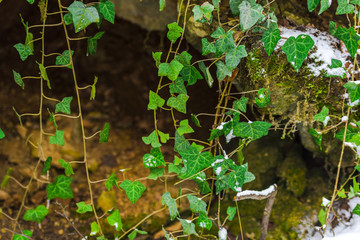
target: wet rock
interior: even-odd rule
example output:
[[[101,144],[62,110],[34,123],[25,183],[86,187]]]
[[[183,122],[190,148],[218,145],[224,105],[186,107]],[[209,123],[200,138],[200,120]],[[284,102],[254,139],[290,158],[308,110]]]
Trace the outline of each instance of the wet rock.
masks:
[[[2,201],[6,200],[10,198],[10,196],[6,191],[2,190],[0,190],[0,201]]]
[[[107,191],[107,190],[102,192],[97,201],[97,205],[105,212],[116,207],[117,202],[116,199],[116,195],[114,191]]]

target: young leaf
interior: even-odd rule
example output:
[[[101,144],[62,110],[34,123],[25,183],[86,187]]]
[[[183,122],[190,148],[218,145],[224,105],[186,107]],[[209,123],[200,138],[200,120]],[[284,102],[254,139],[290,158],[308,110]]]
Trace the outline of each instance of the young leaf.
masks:
[[[326,211],[325,211],[322,209],[319,211],[318,218],[322,226],[326,224]]]
[[[198,235],[195,230],[195,224],[190,221],[191,220],[184,219],[180,219],[178,218],[180,221],[183,228],[183,234],[186,235],[192,235],[190,234]]]
[[[23,234],[23,235],[18,235],[20,234],[15,234],[12,240],[27,240],[30,238],[27,238],[32,236],[33,232],[29,230],[23,230],[22,234]],[[28,236],[29,237],[25,237],[26,236]],[[24,236],[22,236],[24,235],[26,235]]]
[[[311,129],[310,127],[309,132],[313,137],[316,143],[320,148],[321,150],[321,146],[322,136],[320,132],[319,134],[316,130],[315,131],[312,127]]]
[[[14,47],[18,52],[22,61],[24,61],[29,57],[27,56],[33,55],[33,52],[30,46],[29,45],[25,45],[21,43],[17,43],[19,44],[14,45]]]
[[[261,13],[263,9],[263,7],[259,4],[252,5],[250,2],[246,1],[242,1],[240,5],[239,4],[240,20],[240,24],[242,31],[245,31],[249,29],[254,26],[257,22],[257,21],[263,17],[263,14]]]
[[[233,36],[234,31],[231,30],[231,31],[226,32],[226,34],[220,36],[220,37],[215,43],[216,50],[215,57],[218,57],[222,55],[223,53],[228,52],[236,47]],[[216,36],[215,32],[210,36]],[[222,31],[220,30],[219,30],[220,32]]]
[[[209,219],[205,213],[201,212],[200,211],[199,217],[196,223],[196,224],[202,228],[207,228],[205,229],[210,230],[212,226],[212,223],[210,219]]]
[[[222,61],[218,61],[217,63],[216,61],[217,70],[216,74],[219,81],[224,80],[226,76],[227,76],[231,77],[232,75],[232,71],[233,69],[228,67],[228,66],[225,65]]]
[[[236,48],[231,49],[226,55],[225,59],[226,67],[230,68],[228,69],[233,69],[239,65],[241,59],[247,56],[247,52],[244,45],[241,45]]]
[[[118,187],[118,183],[119,179],[115,176],[115,172],[112,172],[112,173],[108,178],[105,183],[105,185],[108,190],[109,192],[110,190],[114,185]]]
[[[162,195],[162,202],[163,206],[165,203],[168,208],[170,213],[170,217],[172,221],[173,220],[178,216],[180,216],[178,211],[177,209],[176,202],[175,200],[171,198],[171,194],[168,192],[167,192]]]
[[[244,113],[246,113],[247,109],[247,105],[248,99],[247,97],[241,97],[241,98],[233,102],[232,110],[233,109],[234,109],[238,111],[240,111]]]
[[[320,113],[319,113],[312,117],[316,121],[324,122],[323,123],[325,127],[330,119],[329,115],[328,117],[329,111],[329,109],[325,106],[323,106],[323,107]]]
[[[191,115],[191,119],[194,124],[198,127],[202,127],[201,126],[200,122],[196,115],[192,114]]]
[[[109,132],[109,123],[105,123],[103,130],[100,133],[100,138],[99,142],[101,143],[106,142],[108,142]]]
[[[56,130],[55,134],[54,136],[50,136],[50,138],[49,143],[52,144],[56,144],[62,146],[66,145],[65,144],[64,135],[64,131],[62,130]]]
[[[234,126],[233,133],[235,136],[243,138],[250,138],[251,140],[255,140],[267,135],[268,131],[272,124],[270,123],[265,122],[261,121],[250,122],[242,122],[238,123]]]
[[[227,172],[229,168],[233,167],[234,165],[233,161],[230,159],[225,159],[224,156],[220,155],[219,155],[217,156],[216,156],[214,160],[215,160],[211,165],[215,174],[217,179],[219,179],[223,177],[226,172]]]
[[[307,0],[307,4],[309,12],[311,12],[317,7],[320,2],[320,0]]]
[[[86,203],[82,201],[83,202],[76,203],[76,204],[78,208],[76,211],[78,213],[83,214],[81,213],[91,212],[93,211],[92,206],[90,204],[86,204]]]
[[[205,77],[205,79],[210,88],[212,87],[214,81],[211,74],[210,73],[209,68],[207,68],[203,62],[199,62],[199,64],[198,62],[199,68],[203,73]]]
[[[72,65],[70,63],[70,55],[68,50],[65,50],[62,54],[62,55],[56,57],[56,63],[54,64],[59,65],[66,65],[67,68],[72,69]],[[71,50],[71,56],[73,56],[74,52],[75,51]]]
[[[170,107],[172,107],[181,112],[185,114],[186,114],[186,103],[188,99],[188,97],[187,96],[183,94],[180,94],[176,97],[171,97],[168,99],[166,104]]]
[[[355,168],[359,173],[360,171],[360,164],[358,164]]]
[[[162,143],[166,143],[170,138],[169,134],[166,134],[158,130],[158,135],[159,133],[160,140]]]
[[[216,48],[214,44],[209,42],[208,41],[206,38],[203,38],[201,39],[202,43],[202,55],[206,55],[210,53],[214,53],[216,52]]]
[[[214,9],[214,6],[208,2],[204,2],[201,6],[197,5],[195,5],[192,11],[193,11],[194,15],[194,20],[201,23],[205,23],[206,22],[211,23],[212,21],[212,13]]]
[[[73,169],[72,168],[70,163],[65,161],[64,159],[59,159],[58,161],[65,170],[65,175],[68,176],[73,175],[74,173]]]
[[[8,168],[6,174],[3,179],[0,186],[0,189],[4,189],[8,184],[9,178],[10,180],[10,175],[12,171],[12,168]],[[1,207],[0,209],[0,214],[1,212]]]
[[[159,10],[162,11],[163,11],[163,10],[166,6],[166,1],[164,0],[159,0]]]
[[[150,168],[150,173],[148,177],[150,179],[155,180],[159,177],[163,176],[164,172],[164,168]]]
[[[136,201],[140,198],[142,194],[146,189],[146,187],[138,181],[131,182],[130,180],[126,180],[120,184],[120,187],[125,190],[127,196],[132,203],[135,204]]]
[[[0,139],[2,139],[6,136],[5,135],[1,128],[0,129]]]
[[[184,168],[182,168],[181,176],[179,177],[184,178],[190,177],[194,175],[210,165],[214,160],[214,159],[211,153],[207,151],[206,152],[202,152],[200,153],[196,147],[192,146],[189,147],[189,148],[184,151],[179,152],[184,161]]]
[[[53,122],[55,129],[56,131],[58,128],[55,120],[54,113],[51,113],[49,109],[47,109],[48,112],[50,116],[50,119],[48,119],[52,122]]]
[[[100,229],[98,223],[97,225],[97,221],[96,223],[95,221],[91,223],[91,229],[90,236],[94,236],[100,232]]]
[[[146,169],[150,168],[159,167],[163,165],[164,166],[166,166],[163,154],[161,153],[160,148],[153,148],[150,150],[150,154],[148,153],[143,156],[143,163]]]
[[[49,213],[49,211],[45,206],[41,205],[40,205],[33,209],[28,209],[25,213],[23,217],[24,220],[28,221],[32,221],[36,222],[40,224],[48,213]]]
[[[161,62],[161,58],[162,52],[154,52],[156,53],[152,52],[152,56],[156,63],[156,66],[159,67],[159,65]]]
[[[343,65],[341,60],[331,58],[331,64],[325,74],[326,77],[339,77],[343,79],[345,77],[346,73],[346,69],[341,66]]]
[[[187,95],[187,91],[185,85],[184,86],[184,81],[182,77],[178,77],[176,80],[169,85],[169,90],[170,94],[179,93],[179,94],[183,94]]]
[[[159,107],[162,107],[166,101],[162,98],[156,93],[150,90],[149,93],[149,99],[148,110],[155,110]]]
[[[265,31],[261,40],[264,44],[265,49],[268,55],[269,57],[275,48],[278,42],[281,38],[279,30],[276,26],[273,26],[271,27]]]
[[[91,90],[90,100],[94,100],[95,99],[96,91],[96,84],[98,80],[98,78],[96,75],[94,78],[94,82],[91,86],[92,89]]]
[[[45,162],[44,165],[44,167],[41,173],[42,175],[46,173],[51,167],[52,157],[48,157]]]
[[[190,210],[194,213],[204,213],[206,216],[207,212],[206,207],[207,205],[203,200],[199,199],[195,196],[191,195],[187,195],[188,200],[190,204]]]
[[[342,198],[346,198],[346,195],[345,190],[343,187],[340,192],[339,190],[337,193],[338,196]]]
[[[122,223],[120,214],[118,209],[116,209],[110,216],[106,218],[109,223],[111,226],[115,226],[116,230],[119,231],[121,230],[123,225]]]
[[[55,114],[56,113],[61,112],[67,114],[71,114],[71,112],[70,105],[73,98],[72,96],[70,97],[64,97],[62,101],[61,102],[56,104]]]
[[[161,146],[161,143],[159,143],[155,129],[148,137],[142,137],[143,142],[148,145],[148,144],[152,144],[150,145],[154,148],[157,148]]]
[[[180,135],[176,130],[175,135],[175,139],[174,150],[177,152],[185,151],[190,148],[190,143],[186,140],[184,136],[180,136]]]
[[[360,85],[357,84],[353,82],[348,82],[343,86],[348,90],[349,94],[352,107],[353,106],[359,105],[360,95]]]
[[[301,34],[296,39],[292,36],[293,37],[288,38],[284,45],[282,46],[282,50],[284,51],[287,56],[287,59],[290,64],[294,67],[296,71],[298,71],[307,56],[310,49],[314,46],[314,42],[311,37],[307,35]]]
[[[114,8],[114,4],[111,1],[107,0],[102,0],[101,2],[100,0],[99,7],[100,13],[103,15],[104,19],[108,21],[113,24],[114,24],[115,14]]]
[[[137,233],[142,234],[148,234],[146,233],[148,232],[139,230],[137,229],[133,229],[135,230],[131,232],[128,236],[129,240],[132,240],[136,237]]]
[[[64,21],[66,25],[69,25],[73,23],[73,21],[72,16],[70,12],[69,12],[65,14],[64,17]]]
[[[177,26],[179,25],[175,22],[168,24],[168,28],[169,30],[167,34],[168,39],[173,43],[175,43],[177,40],[181,35],[183,31],[183,29],[179,26]]]
[[[360,35],[359,37],[353,27],[350,27],[349,29],[339,26],[336,31],[335,33],[335,37],[336,37],[344,42],[347,49],[352,57],[353,59],[358,49],[358,42],[360,39]]]
[[[50,81],[47,74],[45,67],[40,63],[38,63],[39,68],[41,75],[42,78],[46,81],[47,81],[47,85],[50,90],[51,88]]]
[[[227,209],[228,220],[231,221],[232,221],[235,215],[237,210],[236,207],[230,207],[230,205]]]
[[[100,32],[96,33],[92,38],[90,35],[87,41],[88,41],[87,53],[87,57],[90,53],[90,55],[95,55],[97,50],[97,41],[103,36],[104,32]],[[110,2],[109,0],[108,2]]]
[[[84,29],[89,25],[92,23],[96,23],[100,21],[100,18],[98,12],[96,8],[92,6],[86,7],[85,4],[79,1],[75,1],[66,9],[71,13],[75,29],[75,33],[76,33]]]
[[[267,89],[262,88],[258,90],[258,97],[259,95],[258,99],[256,96],[255,99],[256,105],[261,108],[267,106],[270,102],[270,96],[271,94],[269,90]]]
[[[17,85],[18,84],[23,90],[24,88],[24,84],[22,80],[21,75],[17,72],[13,70],[12,69],[13,73],[14,79]]]
[[[348,3],[348,0],[338,0],[338,6],[336,11],[336,15],[347,14],[355,13],[354,12],[355,8],[354,5]]]
[[[184,134],[188,133],[192,133],[195,131],[189,126],[187,118],[186,120],[182,120],[180,123],[180,125],[178,129],[177,130],[180,136],[182,136]]]
[[[330,7],[331,3],[331,1],[327,0],[321,0],[320,5],[321,5],[319,13],[318,13],[319,15],[325,11]]]
[[[183,67],[183,65],[179,62],[177,60],[173,60],[169,63],[161,63],[159,66],[158,72],[158,76],[166,76],[171,80],[173,81],[176,80],[179,74]]]
[[[72,182],[72,178],[71,177],[67,177],[63,175],[58,175],[60,176],[57,176],[54,182],[49,184],[46,189],[47,195],[47,199],[51,200],[52,199],[57,198],[66,199],[73,198],[73,194],[72,190],[70,186]]]

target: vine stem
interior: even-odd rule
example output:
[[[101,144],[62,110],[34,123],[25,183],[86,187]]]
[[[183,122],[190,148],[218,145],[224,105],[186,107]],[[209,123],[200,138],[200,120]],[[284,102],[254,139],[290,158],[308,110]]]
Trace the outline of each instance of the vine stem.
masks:
[[[80,89],[78,85],[77,80],[75,69],[73,62],[73,59],[71,53],[71,47],[69,37],[65,23],[64,19],[63,8],[62,10],[61,0],[58,0],[58,4],[61,18],[62,25],[64,30],[67,45],[69,53],[70,64],[72,65],[72,72],[75,89],[76,94],[77,98],[78,109],[82,135],[83,149],[85,170],[86,172],[87,182],[90,195],[90,201],[95,218],[99,228],[100,235],[104,236],[102,229],[95,207],[93,196],[93,194],[90,177],[88,166],[87,158],[86,141],[85,131],[82,112],[80,96],[79,91]]]

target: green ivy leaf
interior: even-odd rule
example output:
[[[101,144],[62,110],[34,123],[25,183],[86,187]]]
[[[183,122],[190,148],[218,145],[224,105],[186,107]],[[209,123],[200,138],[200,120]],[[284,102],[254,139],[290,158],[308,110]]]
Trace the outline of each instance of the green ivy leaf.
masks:
[[[143,163],[146,169],[151,168],[163,166],[166,166],[163,154],[161,152],[160,148],[153,148],[150,150],[150,154],[148,153],[143,156]]]
[[[67,162],[63,159],[59,159],[58,161],[65,170],[65,175],[68,176],[73,175],[74,173],[73,168],[72,170],[71,164]]]
[[[99,225],[95,222],[95,221],[91,223],[91,229],[90,236],[93,236],[99,233],[100,231]]]
[[[320,2],[320,0],[307,0],[307,4],[309,12],[311,12],[317,7]]]
[[[322,135],[312,128],[311,129],[310,127],[309,132],[313,137],[316,143],[320,148],[321,151],[321,147]]]
[[[111,213],[112,214],[105,219],[109,222],[110,225],[115,227],[116,231],[120,231],[121,230],[123,226],[121,221],[121,217],[118,209],[117,209]]]
[[[203,228],[207,228],[205,229],[210,230],[212,226],[212,224],[211,220],[207,217],[206,213],[200,212],[199,217],[196,223],[199,227]]]
[[[142,231],[137,229],[133,229],[135,230],[131,232],[128,236],[129,240],[132,240],[136,237],[137,233],[141,234],[145,235],[143,234],[147,234],[147,232],[146,231]]]
[[[271,92],[267,89],[262,88],[258,90],[258,99],[256,96],[255,99],[256,105],[261,108],[265,107],[269,104],[271,99],[270,98]]]
[[[84,29],[92,23],[97,23],[101,20],[100,19],[98,12],[96,8],[92,6],[86,7],[85,4],[79,1],[75,1],[67,8],[70,13],[71,13],[75,29],[75,33],[76,33]]]
[[[190,204],[190,210],[194,213],[204,213],[205,215],[207,214],[207,210],[206,208],[207,204],[202,200],[197,198],[196,196],[190,195],[186,195]]]
[[[180,136],[180,135],[176,130],[175,135],[175,139],[174,150],[177,152],[185,151],[190,148],[190,143],[186,140],[184,136]]]
[[[325,106],[324,105],[320,113],[319,113],[312,117],[315,121],[319,121],[323,123],[325,127],[327,125],[328,121],[331,118],[327,115],[329,114],[329,109]]]
[[[360,7],[360,0],[350,0],[351,5],[352,4],[359,5]]]
[[[265,122],[261,121],[257,121],[253,122],[242,122],[238,123],[234,126],[233,133],[235,136],[243,138],[251,138],[251,140],[255,140],[267,135],[268,131],[272,124],[270,123]]]
[[[50,138],[49,143],[52,144],[56,144],[62,146],[66,145],[65,144],[64,135],[64,131],[62,130],[56,130],[55,134],[54,136],[50,136]]]
[[[180,136],[187,133],[193,133],[194,131],[189,125],[187,118],[186,120],[182,120],[180,123],[180,125],[178,129],[177,130]]]
[[[358,129],[353,127],[350,125],[349,124],[346,132],[345,142],[349,142],[359,134]],[[342,130],[340,130],[337,134],[336,132],[335,138],[340,139],[338,140],[343,141],[344,136],[344,132],[345,132],[343,128]]]
[[[202,127],[201,126],[200,122],[196,115],[192,114],[191,115],[191,119],[194,124],[198,127]]]
[[[240,5],[239,4],[240,22],[241,30],[244,31],[248,30],[256,24],[258,20],[262,18],[263,16],[262,12],[263,8],[260,4],[252,5],[250,2],[246,1],[242,1]]]
[[[360,216],[360,204],[357,204],[355,208],[354,208],[352,212],[355,214]]]
[[[201,6],[197,5],[195,5],[192,11],[193,11],[194,15],[194,20],[201,23],[205,23],[206,22],[211,23],[213,18],[212,13],[214,9],[214,6],[208,2],[204,2]]]
[[[168,99],[166,104],[170,107],[174,108],[180,112],[186,114],[186,103],[188,99],[188,97],[187,96],[183,94],[180,94],[176,97],[171,97]]]
[[[25,29],[26,35],[25,41],[25,45],[29,46],[30,47],[33,52],[34,50],[33,34],[30,32],[29,31],[28,22],[25,23],[21,15],[20,14],[21,21]]]
[[[240,3],[244,0],[230,0],[230,8],[234,16],[239,16],[240,13],[239,8]]]
[[[231,31],[226,32],[225,34],[220,36],[220,37],[215,43],[216,50],[215,57],[218,57],[222,55],[223,53],[228,52],[233,49],[236,48],[236,45],[234,41],[233,36],[234,31],[231,30]],[[210,36],[216,36],[215,32]],[[221,31],[220,29],[219,31]]]
[[[326,211],[323,210],[325,209],[322,209],[319,211],[318,218],[322,226],[326,224]]]
[[[110,22],[110,23],[114,24],[115,17],[114,4],[110,1],[106,0],[104,1],[100,1],[99,6],[100,13],[103,15],[104,19]]]
[[[210,53],[214,53],[216,52],[216,48],[214,44],[209,42],[208,41],[206,38],[203,38],[201,39],[202,43],[202,55],[206,55]]]
[[[331,59],[331,64],[325,74],[326,77],[339,77],[343,79],[345,77],[346,73],[346,69],[342,67],[342,61],[341,61],[337,59]]]
[[[345,190],[343,187],[341,190],[337,192],[337,195],[342,198],[346,198],[346,195]]]
[[[203,79],[202,75],[200,73],[194,66],[188,65],[184,65],[180,73],[181,77],[182,75],[183,80],[188,82],[188,85],[194,85],[197,81],[199,79]]]
[[[211,74],[209,70],[209,68],[207,68],[203,62],[199,62],[198,64],[199,68],[203,73],[205,77],[205,79],[210,88],[212,87],[214,81]]]
[[[225,35],[226,34],[225,30],[221,27],[217,27],[217,28],[211,35],[212,38],[219,38]]]
[[[161,58],[162,52],[154,52],[156,53],[152,52],[152,56],[156,63],[156,65],[158,68],[161,62]]]
[[[159,65],[158,76],[166,76],[171,80],[173,81],[176,80],[179,74],[183,67],[183,65],[179,62],[177,60],[173,60],[169,63],[162,63]]]
[[[131,182],[130,180],[126,180],[120,184],[120,187],[125,190],[127,196],[132,203],[135,204],[136,201],[140,198],[142,194],[146,189],[146,187],[138,181]]]
[[[241,98],[233,102],[233,104],[232,109],[243,112],[244,113],[246,113],[247,109],[247,105],[248,99],[247,97],[241,97]],[[239,114],[239,113],[231,111],[230,113],[233,114]]]
[[[166,143],[170,138],[169,134],[166,134],[158,130],[158,135],[159,133],[160,140],[162,143]]]
[[[319,15],[325,11],[330,7],[331,1],[327,0],[321,0],[320,5],[321,5],[320,10],[318,14]]]
[[[48,213],[49,213],[49,211],[45,206],[41,205],[40,205],[33,209],[28,209],[25,213],[23,217],[24,220],[28,221],[32,221],[36,222],[40,224]]]
[[[97,41],[103,36],[104,32],[100,32],[96,33],[93,37],[89,36],[87,40],[88,44],[87,51],[87,57],[90,53],[90,55],[95,55],[97,50]]]
[[[155,129],[148,137],[142,137],[143,142],[148,145],[148,144],[152,144],[150,145],[154,148],[157,148],[161,146],[161,143],[159,143]]]
[[[94,100],[95,99],[96,91],[96,84],[98,80],[98,78],[96,75],[94,78],[94,82],[91,86],[91,91],[90,100]]]
[[[336,23],[332,21],[330,21],[329,26],[329,31],[330,35],[335,36],[335,34],[337,30]]]
[[[228,69],[233,69],[239,65],[241,59],[247,56],[247,52],[244,45],[241,45],[237,47],[230,50],[226,55],[225,59],[226,67],[230,68]]]
[[[73,194],[72,190],[70,186],[72,182],[73,178],[71,177],[67,177],[63,175],[58,175],[60,176],[57,176],[54,182],[49,184],[46,189],[47,195],[47,199],[51,200],[52,199],[57,198],[66,199],[73,198]]]
[[[11,172],[12,172],[12,168],[8,168],[6,174],[3,179],[0,185],[0,189],[4,189],[8,184]],[[0,214],[1,212],[1,207],[0,209]]]
[[[360,164],[358,164],[355,168],[359,173],[360,171]]]
[[[355,106],[359,105],[360,95],[360,85],[359,85],[354,82],[348,82],[343,86],[348,90],[349,94],[352,107],[353,106]]]
[[[215,161],[211,164],[211,165],[215,174],[217,179],[219,179],[223,177],[229,168],[233,168],[234,166],[234,164],[232,160],[230,159],[225,159],[224,156],[220,155],[219,155],[214,158]]]
[[[360,39],[360,35],[359,37],[353,27],[350,27],[349,29],[339,26],[336,31],[335,33],[335,37],[336,37],[344,42],[347,49],[352,57],[353,59],[355,55],[358,48],[358,43],[357,43]]]
[[[61,102],[56,104],[55,114],[56,113],[61,112],[67,114],[71,114],[71,112],[70,105],[73,98],[72,96],[70,97],[64,97],[62,101]]]
[[[227,209],[228,220],[231,221],[232,221],[235,215],[237,210],[236,207],[230,207],[230,205]]]
[[[354,13],[355,8],[354,5],[348,3],[348,0],[338,0],[338,6],[336,11],[336,15],[346,14],[350,14]]]
[[[183,228],[183,234],[186,235],[192,235],[190,234],[198,235],[195,230],[195,224],[190,221],[191,220],[184,219],[180,219],[178,218],[180,221]]]
[[[29,45],[25,45],[21,43],[17,43],[19,44],[14,45],[14,47],[18,52],[22,61],[24,61],[29,57],[27,56],[33,55],[33,52],[30,46]]]
[[[239,191],[245,182],[245,175],[247,171],[247,165],[245,165],[239,166],[235,165],[231,168],[236,171],[233,171],[228,174],[228,179],[227,183],[230,188],[235,191]]]
[[[169,90],[170,94],[179,93],[179,94],[183,94],[187,95],[187,92],[186,87],[185,87],[183,78],[179,77],[176,80],[169,85]]]
[[[0,129],[0,139],[2,139],[6,136],[5,135],[1,128]]]
[[[179,26],[178,25],[176,22],[174,22],[167,25],[167,26],[169,30],[167,34],[168,39],[173,43],[175,43],[177,40],[181,35],[183,31],[183,29]]]
[[[39,69],[41,73],[42,78],[47,81],[47,85],[50,90],[51,88],[50,81],[47,74],[45,67],[40,63],[37,63],[39,67]]]
[[[198,186],[201,193],[201,194],[205,194],[204,195],[210,192],[211,192],[211,190],[209,184],[206,180],[206,174],[203,172],[200,173],[196,175],[192,178],[191,178]]]
[[[269,57],[275,48],[278,42],[281,38],[279,30],[277,27],[273,25],[273,26],[268,29],[265,31],[261,40],[264,44],[265,49],[268,55]]]
[[[68,50],[65,50],[62,54],[62,55],[56,57],[56,61],[55,64],[58,65],[66,65],[67,68],[72,69],[72,65],[70,63],[70,55]],[[73,56],[74,52],[75,51],[71,50],[71,56]]]
[[[210,165],[214,160],[214,159],[211,153],[207,151],[206,152],[202,152],[200,153],[196,147],[192,146],[191,145],[188,149],[179,152],[179,153],[184,161],[185,158],[184,164],[184,168],[182,168],[181,174],[180,178],[187,178],[192,176],[199,172]]]
[[[66,25],[74,24],[73,23],[73,21],[72,16],[70,12],[69,12],[65,14],[64,17],[64,21]]]
[[[58,127],[56,123],[55,116],[54,118],[54,113],[51,113],[49,109],[47,109],[48,112],[50,116],[50,121],[53,122],[55,129],[56,131],[58,128]]]
[[[112,173],[108,178],[105,183],[105,185],[109,192],[112,187],[112,186],[116,185],[115,186],[119,187],[118,184],[119,179],[115,176],[115,172],[112,172]]]
[[[44,165],[44,167],[41,173],[42,175],[46,173],[46,172],[50,170],[51,167],[52,157],[48,157],[45,162]]]
[[[148,177],[150,179],[155,180],[159,177],[163,176],[164,172],[164,168],[150,168],[150,173]]]
[[[219,81],[224,80],[226,76],[227,76],[231,77],[232,75],[232,71],[233,69],[228,67],[228,66],[225,65],[222,61],[218,61],[217,63],[216,61],[217,70],[216,74]]]
[[[163,98],[162,98],[156,93],[150,90],[149,93],[149,103],[147,108],[149,109],[147,110],[156,110],[159,106],[160,108],[164,105],[165,101]]]
[[[282,46],[282,50],[286,53],[288,62],[294,67],[296,71],[298,71],[307,56],[310,49],[314,46],[314,42],[311,37],[307,35],[301,34],[296,39],[292,36],[293,37],[288,38],[284,45]]]
[[[163,11],[163,10],[166,6],[166,1],[164,0],[159,0],[159,10],[162,11]]]
[[[24,82],[22,80],[21,75],[17,72],[13,70],[12,70],[13,72],[13,76],[16,84],[18,84],[23,90],[24,88]]]
[[[103,130],[100,133],[100,138],[99,142],[101,143],[106,142],[108,142],[109,134],[109,123],[105,123]]]
[[[29,236],[27,237],[23,236],[18,234],[15,234],[12,240],[26,240],[30,239],[28,237],[31,237],[33,233],[32,231],[28,230],[23,230],[22,234],[23,234],[27,236]]]
[[[221,1],[222,0],[212,0],[212,2],[216,10],[217,9],[219,12],[219,5]]]
[[[92,212],[92,210],[93,210],[91,205],[90,204],[86,204],[86,203],[82,201],[83,202],[76,203],[76,204],[78,208],[76,211],[76,212],[81,214],[84,213],[88,212]]]
[[[170,217],[172,221],[173,220],[178,216],[180,216],[178,211],[177,208],[176,202],[172,197],[171,199],[171,194],[168,192],[167,192],[162,195],[162,202],[163,206],[165,203],[168,208],[170,213]]]

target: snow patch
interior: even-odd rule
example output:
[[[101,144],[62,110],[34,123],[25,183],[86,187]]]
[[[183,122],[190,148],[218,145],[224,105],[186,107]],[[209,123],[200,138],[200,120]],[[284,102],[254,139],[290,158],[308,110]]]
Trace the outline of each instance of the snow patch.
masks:
[[[219,235],[219,239],[222,240],[227,240],[227,230],[225,228],[221,228],[218,233]]]

